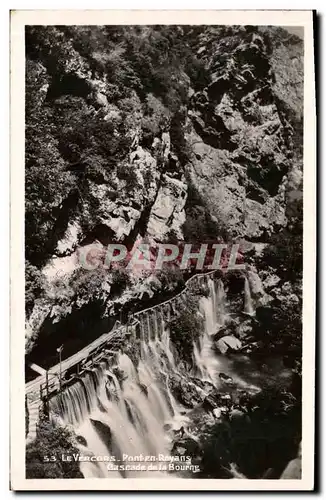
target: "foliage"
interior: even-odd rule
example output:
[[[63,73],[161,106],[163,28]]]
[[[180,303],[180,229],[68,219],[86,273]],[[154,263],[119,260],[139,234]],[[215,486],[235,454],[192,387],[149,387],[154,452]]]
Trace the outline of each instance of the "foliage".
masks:
[[[74,272],[71,278],[71,286],[76,292],[79,298],[81,298],[88,302],[89,299],[96,300],[101,300],[104,294],[103,284],[107,281],[108,273],[104,269],[100,268],[93,270],[87,270],[80,268]]]
[[[202,242],[215,241],[220,237],[224,236],[225,232],[221,225],[217,222],[212,219],[208,212],[198,207],[198,210],[194,207],[189,214],[189,210],[188,212],[187,217],[182,229],[184,235],[185,241],[190,242],[194,242],[198,241]]]
[[[197,341],[202,331],[203,325],[198,315],[198,299],[191,296],[187,298],[187,305],[182,307],[178,316],[171,321],[170,326],[170,337],[181,359],[191,364],[193,360],[193,345],[195,341]]]
[[[131,285],[131,281],[128,272],[125,268],[118,267],[118,268],[112,270],[110,274],[111,274],[110,280],[112,284],[111,292],[113,295],[117,295],[122,293],[127,287]]]
[[[75,444],[72,432],[67,428],[61,427],[45,421],[41,421],[38,427],[36,439],[26,446],[26,479],[42,479],[81,478],[83,477],[79,469],[78,461],[72,461],[70,462],[61,460],[62,454],[70,455],[80,452]],[[55,461],[48,461],[51,457],[55,457]]]
[[[170,133],[171,141],[180,161],[181,165],[185,165],[189,161],[190,153],[190,149],[185,138],[185,130],[186,112],[186,108],[181,108],[173,114],[171,122],[170,129]]]
[[[54,26],[27,26],[25,34],[26,53],[31,60],[40,60],[51,76],[63,73],[69,68],[70,70],[77,69],[82,63],[79,53],[75,51],[72,43],[58,27]]]
[[[119,179],[126,181],[129,190],[140,188],[139,183],[137,175],[135,171],[130,164],[126,163],[121,163],[123,164],[120,164],[117,171],[117,175]]]
[[[183,274],[179,267],[170,266],[166,264],[156,275],[158,280],[161,282],[162,288],[164,290],[174,289],[180,287],[184,285],[184,279]]]
[[[36,267],[32,265],[26,260],[25,267],[25,302],[26,316],[28,317],[31,312],[33,305],[35,300],[41,296],[44,290],[44,280],[42,275],[40,271]]]
[[[209,292],[207,288],[201,282],[196,279],[190,282],[187,286],[193,296],[197,297],[197,301],[201,297],[207,297],[209,296]]]
[[[124,112],[114,119],[106,120],[104,111],[98,111],[92,106],[87,105],[84,99],[80,97],[70,96],[63,96],[55,101],[53,118],[56,123],[56,133],[58,137],[59,150],[64,158],[71,164],[82,163],[87,165],[88,159],[95,155],[103,158],[108,168],[112,167],[118,160],[124,158],[129,146],[129,142],[124,125]]]
[[[268,246],[264,250],[261,262],[261,267],[265,268],[269,266],[277,270],[278,275],[285,281],[294,281],[302,276],[303,254],[303,244],[302,221],[299,219],[301,227],[301,231],[295,229],[291,231],[288,227],[278,234],[273,235]]]
[[[141,122],[143,138],[142,137],[142,143],[150,147],[155,137],[159,137],[161,133],[167,129],[169,124],[170,116],[169,110],[164,106],[160,100],[150,93],[146,97],[145,101],[144,112]]]
[[[208,70],[204,61],[198,58],[192,54],[191,56],[188,56],[186,63],[186,71],[190,79],[193,84],[195,92],[202,90],[209,85],[210,81],[210,75]]]
[[[49,109],[35,111],[31,118],[26,120],[25,175],[25,212],[26,258],[34,265],[41,265],[52,252],[58,237],[55,233],[56,229],[56,223],[60,215],[62,200],[67,198],[73,186],[73,179],[70,173],[65,170],[64,162],[57,148],[57,142],[51,134],[52,128]]]
[[[127,270],[119,268],[113,269],[109,271],[101,266],[93,270],[89,270],[81,268],[77,269],[70,277],[68,283],[59,281],[58,286],[62,285],[64,290],[61,296],[63,296],[65,290],[69,292],[66,295],[70,302],[73,299],[80,303],[87,303],[91,301],[97,301],[101,302],[105,301],[108,294],[112,297],[121,293],[130,285],[130,278]],[[59,294],[56,300],[60,300],[60,288],[59,289]]]
[[[253,328],[252,333],[255,339],[261,343],[260,354],[264,353],[269,355],[276,354],[281,355],[288,366],[297,370],[297,363],[301,364],[302,348],[302,302],[299,300],[285,300],[279,301],[275,300],[269,307],[263,307],[257,308],[256,315],[256,321]]]

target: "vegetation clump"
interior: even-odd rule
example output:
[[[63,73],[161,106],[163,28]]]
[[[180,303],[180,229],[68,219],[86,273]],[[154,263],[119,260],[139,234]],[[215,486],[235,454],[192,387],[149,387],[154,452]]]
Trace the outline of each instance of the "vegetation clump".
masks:
[[[170,323],[170,338],[175,347],[179,357],[191,366],[193,362],[193,350],[194,342],[198,341],[203,329],[203,323],[198,314],[198,304],[197,299],[192,296],[188,296],[186,305],[178,307],[179,313]]]
[[[26,479],[61,479],[81,478],[83,477],[79,469],[79,462],[75,460],[68,461],[62,460],[62,455],[71,456],[79,453],[74,435],[68,427],[62,427],[56,424],[53,424],[45,420],[41,420],[38,425],[36,439],[27,445],[26,450]]]

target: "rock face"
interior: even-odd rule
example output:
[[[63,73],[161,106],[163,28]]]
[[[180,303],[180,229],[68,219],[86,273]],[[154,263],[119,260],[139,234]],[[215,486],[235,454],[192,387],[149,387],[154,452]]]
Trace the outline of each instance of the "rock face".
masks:
[[[232,235],[250,238],[263,238],[286,224],[285,202],[287,175],[293,163],[292,140],[295,131],[284,115],[284,106],[293,107],[298,121],[300,121],[300,102],[303,90],[302,69],[299,56],[292,62],[292,51],[288,53],[284,46],[271,56],[262,33],[241,29],[237,32],[231,28],[229,36],[222,40],[210,41],[209,47],[202,45],[200,54],[207,59],[211,80],[207,87],[193,95],[188,113],[188,133],[187,138],[193,152],[189,166],[191,179],[205,199],[215,217],[223,221]],[[296,83],[291,84],[290,97],[281,86],[287,72],[280,63],[281,51],[286,61],[296,68]]]
[[[127,163],[111,171],[110,179],[105,179],[101,182],[88,180],[87,190],[88,195],[82,207],[83,212],[82,218],[88,221],[90,230],[99,228],[98,232],[109,236],[109,241],[122,241],[129,235],[139,221],[144,210],[153,203],[156,198],[160,176],[156,158],[149,152],[139,146],[130,153]],[[132,177],[127,176],[132,171]]]
[[[148,235],[156,241],[163,241],[169,231],[174,231],[177,236],[182,240],[182,227],[186,219],[184,207],[185,207],[187,192],[187,184],[180,180],[164,175],[162,182],[155,201],[152,207],[147,229]]]

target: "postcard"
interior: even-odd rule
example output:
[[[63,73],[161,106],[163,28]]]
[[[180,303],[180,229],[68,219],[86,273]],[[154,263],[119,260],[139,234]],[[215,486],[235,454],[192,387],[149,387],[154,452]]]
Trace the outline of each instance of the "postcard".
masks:
[[[314,470],[316,183],[316,125],[313,11],[178,11],[20,10],[11,12],[11,488],[15,490],[89,490],[180,491],[314,490]]]

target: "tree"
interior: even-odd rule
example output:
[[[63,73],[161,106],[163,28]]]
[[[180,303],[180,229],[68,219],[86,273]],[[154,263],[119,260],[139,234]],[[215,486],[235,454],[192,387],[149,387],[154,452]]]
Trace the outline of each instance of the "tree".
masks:
[[[32,265],[26,260],[25,267],[25,305],[26,315],[29,316],[33,307],[33,305],[36,299],[39,298],[44,290],[44,280],[42,275],[40,271],[36,267]]]

